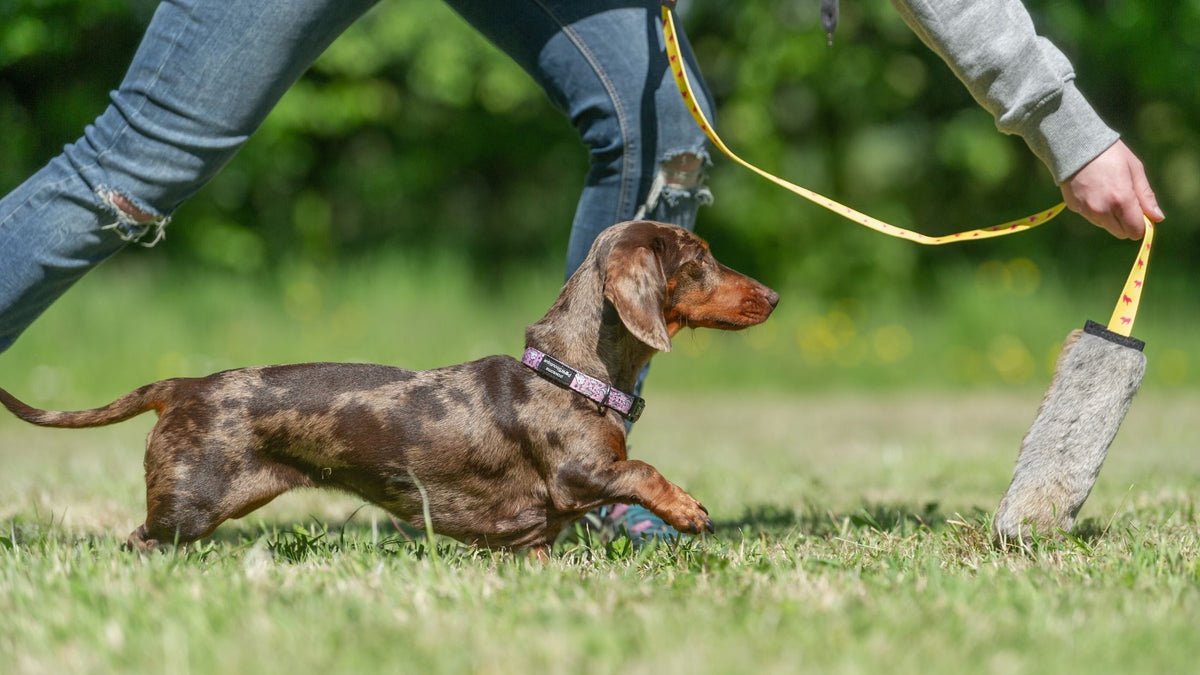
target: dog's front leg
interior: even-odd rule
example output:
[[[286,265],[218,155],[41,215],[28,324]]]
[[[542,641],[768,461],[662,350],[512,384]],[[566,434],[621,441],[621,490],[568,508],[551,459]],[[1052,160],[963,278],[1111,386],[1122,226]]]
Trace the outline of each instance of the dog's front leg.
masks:
[[[665,479],[653,466],[638,460],[626,460],[615,462],[604,468],[589,473],[585,476],[564,476],[563,486],[568,490],[572,503],[585,505],[588,509],[605,504],[620,503],[636,503],[649,509],[669,525],[682,532],[697,534],[704,531],[712,532],[714,528],[707,510],[701,503],[679,487]]]

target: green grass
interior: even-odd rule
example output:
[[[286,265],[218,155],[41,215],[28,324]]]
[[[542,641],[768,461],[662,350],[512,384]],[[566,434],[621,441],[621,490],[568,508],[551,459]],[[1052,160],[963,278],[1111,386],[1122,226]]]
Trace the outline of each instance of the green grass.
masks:
[[[1046,543],[1032,555],[997,551],[988,544],[987,513],[1003,491],[1030,402],[1021,396],[773,396],[730,401],[718,395],[662,397],[635,437],[635,451],[707,502],[718,525],[714,537],[638,551],[623,544],[562,544],[546,566],[438,540],[436,560],[427,541],[404,539],[384,516],[344,495],[294,492],[242,521],[225,524],[214,539],[186,552],[138,557],[120,551],[120,541],[142,516],[139,447],[148,419],[95,431],[71,433],[3,425],[5,471],[0,481],[0,657],[11,672],[758,672],[1188,672],[1200,595],[1200,527],[1193,498],[1200,484],[1200,458],[1189,452],[1197,398],[1140,398],[1087,507],[1078,540]]]
[[[1200,455],[1194,453],[1200,392],[1163,374],[1149,376],[1123,427],[1073,539],[1043,542],[1031,555],[992,548],[987,520],[1007,485],[1021,437],[1033,417],[1048,375],[1040,363],[1025,381],[1007,384],[999,363],[981,355],[974,380],[935,358],[968,336],[1001,330],[1010,300],[990,299],[991,314],[963,318],[970,294],[992,292],[963,285],[909,324],[903,307],[810,305],[785,295],[775,337],[697,333],[657,360],[647,410],[632,439],[633,452],[705,502],[718,525],[715,536],[643,549],[616,543],[563,543],[547,565],[398,532],[384,514],[345,495],[309,491],[289,494],[186,551],[137,557],[119,546],[144,515],[141,448],[152,417],[88,431],[43,430],[0,416],[0,669],[17,673],[102,672],[497,672],[1161,673],[1194,671],[1195,624],[1200,612]],[[420,276],[368,264],[335,281],[305,270],[268,283],[210,277],[173,282],[151,267],[105,268],[62,301],[0,360],[0,384],[40,406],[94,406],[151,379],[244,364],[317,359],[361,359],[427,367],[520,348],[521,328],[541,314],[553,294],[538,273],[513,281],[490,298],[476,297],[446,262]],[[800,327],[840,311],[826,357],[881,326],[897,324],[912,334],[912,353],[893,363],[805,360]],[[1027,309],[1030,335],[1066,333],[1078,311],[1054,296]]]

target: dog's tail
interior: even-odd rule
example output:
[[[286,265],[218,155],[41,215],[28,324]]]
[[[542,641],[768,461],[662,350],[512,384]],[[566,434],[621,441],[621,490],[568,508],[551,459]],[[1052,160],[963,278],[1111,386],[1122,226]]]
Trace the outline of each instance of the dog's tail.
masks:
[[[89,410],[73,411],[55,411],[38,409],[24,403],[0,387],[0,401],[8,410],[21,419],[39,426],[66,428],[82,428],[108,425],[126,420],[152,409],[161,415],[167,404],[166,394],[170,392],[169,379],[143,386],[119,398],[107,405]]]

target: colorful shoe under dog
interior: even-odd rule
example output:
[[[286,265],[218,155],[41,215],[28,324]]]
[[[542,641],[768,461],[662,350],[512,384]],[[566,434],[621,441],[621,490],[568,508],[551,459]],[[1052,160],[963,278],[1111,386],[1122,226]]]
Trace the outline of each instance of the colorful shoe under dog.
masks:
[[[598,538],[601,543],[609,543],[624,533],[633,544],[644,544],[653,539],[672,540],[682,536],[679,531],[668,525],[651,511],[639,505],[616,504],[602,507],[589,512],[577,522],[576,526]]]

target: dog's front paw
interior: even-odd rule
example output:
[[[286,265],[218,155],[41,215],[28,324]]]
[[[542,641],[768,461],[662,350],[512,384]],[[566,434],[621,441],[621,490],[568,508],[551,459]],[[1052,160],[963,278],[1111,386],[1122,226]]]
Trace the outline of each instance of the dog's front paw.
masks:
[[[687,493],[680,490],[673,503],[666,505],[662,509],[652,508],[665,522],[681,532],[692,534],[698,534],[702,532],[714,532],[714,527],[707,510],[700,502]]]

